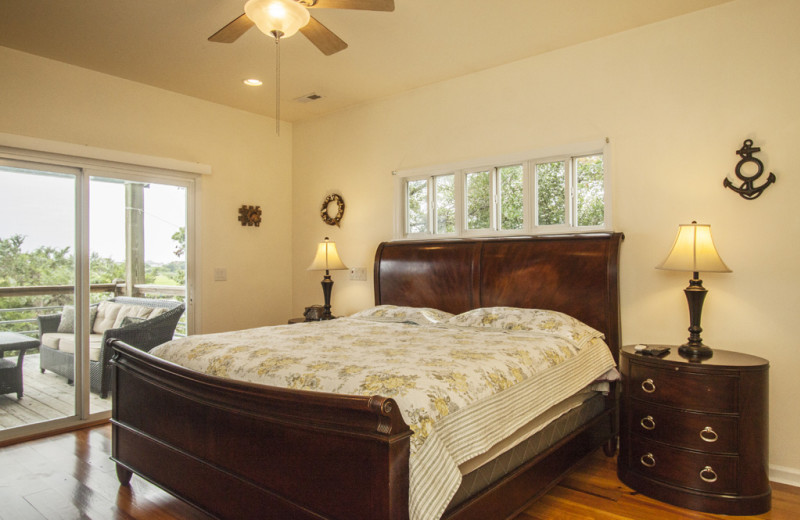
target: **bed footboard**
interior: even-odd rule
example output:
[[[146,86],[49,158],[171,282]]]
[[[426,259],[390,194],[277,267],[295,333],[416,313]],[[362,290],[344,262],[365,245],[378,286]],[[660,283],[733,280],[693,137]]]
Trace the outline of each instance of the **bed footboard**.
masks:
[[[120,481],[125,485],[133,472],[216,517],[288,520],[327,519],[408,520],[408,485],[409,431],[393,399],[335,395],[253,385],[200,374],[159,359],[118,341],[110,340],[115,350],[112,459],[117,463]]]

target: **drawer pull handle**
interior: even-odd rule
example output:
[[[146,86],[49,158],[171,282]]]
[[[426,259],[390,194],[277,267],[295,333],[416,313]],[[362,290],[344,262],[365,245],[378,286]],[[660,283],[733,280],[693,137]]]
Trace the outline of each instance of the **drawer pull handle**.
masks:
[[[649,415],[641,419],[640,424],[644,429],[649,430],[654,430],[656,425],[654,420],[652,416]],[[701,435],[702,437],[702,433],[701,431]],[[710,441],[708,442],[712,442],[714,441]]]
[[[641,388],[647,393],[651,393],[655,392],[656,388],[656,386],[653,380],[649,378],[648,378],[641,383]]]
[[[641,457],[640,460],[641,464],[647,467],[651,468],[655,466],[656,462],[654,457],[652,453],[647,453]],[[708,466],[706,469],[710,469]],[[702,474],[701,472],[701,476],[702,478]]]
[[[705,466],[703,470],[699,474],[700,478],[705,482],[712,483],[717,481],[717,475],[714,471],[711,466]]]
[[[719,437],[717,433],[709,426],[708,426],[701,430],[699,434],[702,440],[706,442],[712,443],[717,441]]]

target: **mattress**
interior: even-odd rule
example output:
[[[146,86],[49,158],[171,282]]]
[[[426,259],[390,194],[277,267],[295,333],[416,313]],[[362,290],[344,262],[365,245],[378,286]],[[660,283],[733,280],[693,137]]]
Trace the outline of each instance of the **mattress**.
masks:
[[[598,332],[560,313],[519,309],[490,309],[453,316],[433,310],[403,310],[376,308],[345,318],[323,322],[270,327],[182,338],[156,348],[150,353],[205,374],[282,387],[354,395],[378,395],[394,398],[412,432],[409,471],[410,490],[409,511],[412,520],[432,520],[440,517],[462,482],[461,464],[486,453],[552,407],[575,394],[614,366],[614,359]]]
[[[606,398],[601,392],[587,392],[578,394],[553,407],[552,413],[557,417],[546,414],[548,418],[538,418],[532,422],[537,423],[534,429],[523,428],[524,432],[510,445],[505,443],[493,451],[458,466],[463,476],[460,484],[447,509],[454,508],[499,481],[555,444],[572,432],[588,423],[604,411]]]

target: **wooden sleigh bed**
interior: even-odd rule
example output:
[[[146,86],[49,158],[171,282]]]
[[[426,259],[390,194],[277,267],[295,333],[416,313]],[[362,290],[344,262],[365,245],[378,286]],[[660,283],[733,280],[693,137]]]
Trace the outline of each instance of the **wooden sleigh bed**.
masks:
[[[409,429],[393,399],[332,394],[280,388],[222,379],[183,368],[111,339],[114,349],[113,454],[120,482],[126,486],[134,472],[214,517],[227,519],[328,520],[407,520],[409,516]],[[602,332],[616,360],[620,345],[618,263],[621,233],[472,240],[397,242],[382,243],[377,249],[374,268],[376,304],[431,307],[454,313],[482,307],[502,306],[549,309],[567,313]],[[616,444],[618,413],[616,389],[603,399],[599,413],[478,494],[448,508],[443,519],[510,519],[549,489],[580,460],[601,446],[611,455]]]

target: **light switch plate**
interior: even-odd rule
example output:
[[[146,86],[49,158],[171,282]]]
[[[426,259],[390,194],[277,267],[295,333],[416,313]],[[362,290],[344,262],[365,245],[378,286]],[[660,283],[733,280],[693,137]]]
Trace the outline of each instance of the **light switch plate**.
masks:
[[[359,281],[367,281],[366,268],[362,267],[354,267],[350,268],[350,272],[349,279]]]
[[[214,268],[214,281],[226,281],[227,279],[227,272],[226,268]]]

